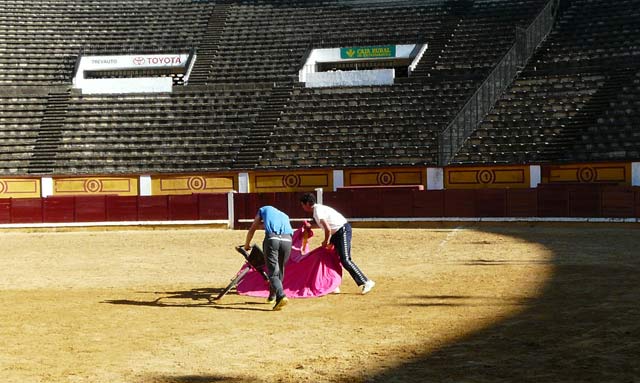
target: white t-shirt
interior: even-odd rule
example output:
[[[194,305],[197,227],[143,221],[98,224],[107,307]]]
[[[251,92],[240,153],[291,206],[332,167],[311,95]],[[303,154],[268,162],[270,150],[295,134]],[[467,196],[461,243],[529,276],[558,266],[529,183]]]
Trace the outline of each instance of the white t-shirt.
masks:
[[[328,224],[332,234],[334,233],[347,223],[347,221],[344,216],[331,207],[323,205],[316,203],[313,207],[313,215],[314,219],[319,226],[320,224],[320,220],[324,219]]]

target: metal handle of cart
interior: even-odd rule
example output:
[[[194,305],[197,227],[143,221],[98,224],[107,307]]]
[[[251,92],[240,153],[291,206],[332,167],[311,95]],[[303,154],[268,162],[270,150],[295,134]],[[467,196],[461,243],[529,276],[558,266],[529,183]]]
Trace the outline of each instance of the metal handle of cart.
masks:
[[[249,268],[243,267],[240,270],[231,280],[229,284],[220,292],[218,296],[211,300],[219,300],[241,281],[251,269],[252,269],[260,273],[263,278],[268,282],[268,277],[264,270],[265,263],[264,254],[258,246],[253,244],[250,252],[248,252],[244,249],[244,245],[236,246],[235,250],[241,254],[245,259],[245,264],[249,265]]]

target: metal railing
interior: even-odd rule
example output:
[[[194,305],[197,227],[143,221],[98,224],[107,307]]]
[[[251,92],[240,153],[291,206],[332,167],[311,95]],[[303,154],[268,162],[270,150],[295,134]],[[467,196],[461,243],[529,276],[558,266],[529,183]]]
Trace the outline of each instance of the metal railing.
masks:
[[[439,166],[446,166],[460,148],[464,142],[493,107],[495,103],[532,56],[535,50],[550,32],[555,20],[555,13],[559,0],[550,0],[545,7],[528,27],[516,29],[516,41],[488,76],[478,88],[439,136]]]

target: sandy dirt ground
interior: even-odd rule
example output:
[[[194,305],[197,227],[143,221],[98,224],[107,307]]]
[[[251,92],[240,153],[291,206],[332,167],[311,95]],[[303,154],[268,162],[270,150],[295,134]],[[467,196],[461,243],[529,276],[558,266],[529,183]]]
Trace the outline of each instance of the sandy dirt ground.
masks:
[[[353,259],[378,286],[364,297],[346,273],[340,293],[318,298],[292,300],[284,310],[276,313],[260,299],[230,293],[217,304],[208,299],[223,289],[243,263],[231,247],[243,241],[245,231],[205,228],[142,230],[0,232],[0,382],[177,383],[250,382],[640,382],[640,228],[635,225],[526,225],[478,226],[462,224],[418,229],[354,228]]]

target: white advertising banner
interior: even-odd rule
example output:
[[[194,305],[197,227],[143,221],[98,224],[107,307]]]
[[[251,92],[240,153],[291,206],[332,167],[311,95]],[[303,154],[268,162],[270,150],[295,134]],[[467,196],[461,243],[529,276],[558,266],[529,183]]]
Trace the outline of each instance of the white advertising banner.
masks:
[[[146,55],[91,56],[81,57],[73,82],[75,88],[81,89],[83,93],[91,94],[100,93],[137,93],[160,92],[172,92],[172,79],[168,77],[154,77],[111,79],[85,79],[83,74],[87,71],[137,70],[178,67],[185,67],[190,54],[148,54]]]
[[[131,55],[109,56],[83,56],[80,61],[78,73],[82,70],[111,70],[134,69],[156,68],[167,67],[185,67],[189,54],[151,54],[149,55]]]

